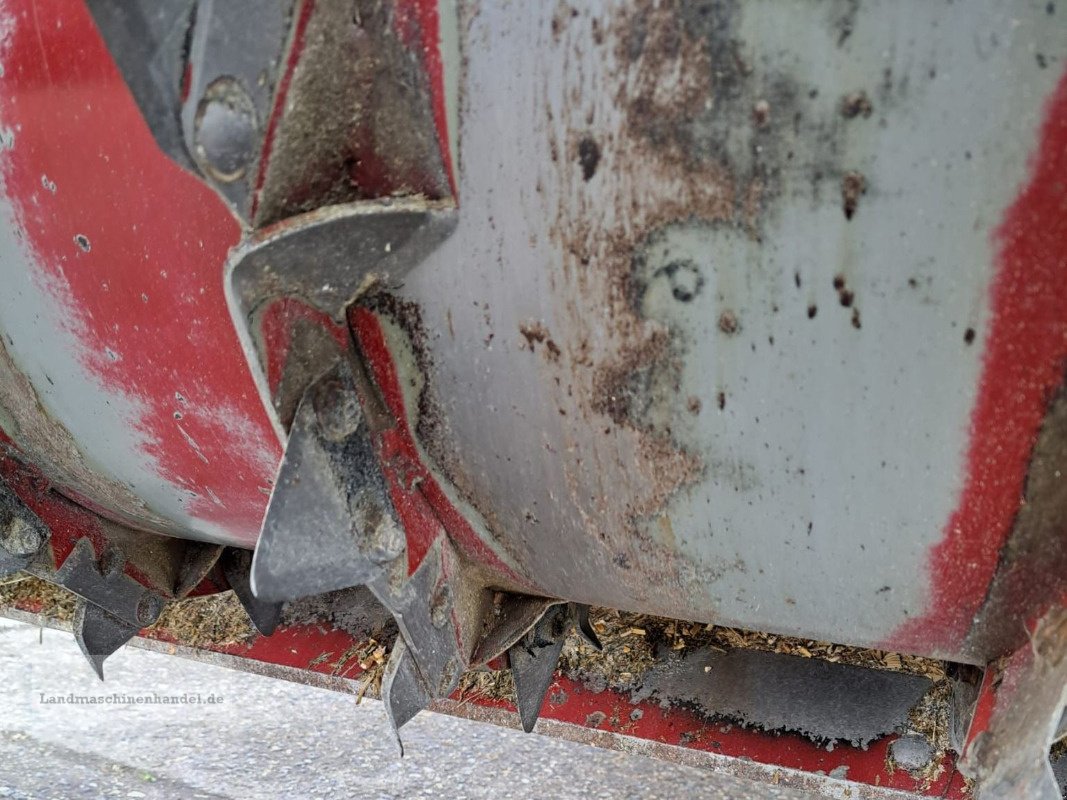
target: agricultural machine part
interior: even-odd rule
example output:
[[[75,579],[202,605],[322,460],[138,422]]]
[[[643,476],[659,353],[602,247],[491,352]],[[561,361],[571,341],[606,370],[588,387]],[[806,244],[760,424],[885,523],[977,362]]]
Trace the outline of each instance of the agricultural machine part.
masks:
[[[403,533],[396,526],[388,493],[354,385],[351,366],[342,355],[336,365],[311,386],[297,408],[252,565],[251,582],[256,597],[266,602],[280,602],[368,583],[386,569],[388,563],[404,552]]]
[[[271,602],[259,599],[253,593],[251,587],[251,575],[252,553],[238,548],[228,548],[223,554],[220,563],[223,574],[229,586],[237,597],[247,613],[250,620],[260,634],[268,636],[274,632],[281,620],[284,602]]]
[[[943,738],[966,743],[980,793],[1051,792],[1045,754],[1063,703],[1057,656],[1022,656],[1056,625],[1033,626],[1065,597],[1067,280],[1062,217],[1067,108],[1062,12],[1053,3],[899,4],[728,2],[445,3],[432,0],[283,0],[264,10],[220,0],[9,2],[0,89],[0,279],[0,418],[3,477],[51,534],[46,549],[31,517],[0,531],[0,572],[21,566],[81,590],[76,635],[94,666],[133,634],[131,581],[159,599],[232,587],[261,630],[277,629],[236,654],[339,683],[377,669],[394,731],[426,706],[515,724],[510,699],[458,702],[463,671],[509,658],[520,725],[628,749],[641,737],[667,756],[875,797],[886,787],[961,799],[969,793]],[[562,643],[572,624],[594,642],[585,604],[668,618],[638,664],[601,677]],[[400,629],[392,651],[335,619],[317,630],[285,614],[334,606],[340,593]],[[707,623],[796,635],[794,655],[720,642]],[[849,665],[826,640],[875,649]],[[933,726],[913,718],[935,694],[943,700]],[[910,654],[956,663],[900,672]],[[976,698],[968,665],[987,670]],[[930,385],[920,404],[900,400]]]
[[[0,579],[26,568],[43,549],[50,536],[49,530],[33,512],[29,510],[15,494],[0,479]]]
[[[1030,642],[987,671],[979,702],[981,710],[969,735],[962,768],[977,784],[976,800],[1059,800],[1064,796],[1065,784],[1050,762],[1050,750],[1063,735],[1064,710],[1067,705],[1067,608],[1058,608],[1048,613],[1035,625]]]
[[[573,607],[567,604],[553,606],[522,639],[508,650],[508,658],[515,685],[517,709],[523,730],[528,733],[532,731],[554,677],[569,627],[573,620]]]
[[[320,206],[374,196],[382,191],[381,181],[410,175],[409,190],[435,199],[450,196],[449,168],[432,122],[434,111],[425,73],[391,26],[392,7],[389,3],[285,0],[264,6],[214,0],[89,0],[89,9],[157,143],[168,156],[209,183],[248,228],[259,228]],[[354,131],[348,118],[333,114],[338,102],[373,108],[373,119],[365,118]],[[343,33],[354,27],[359,35],[349,38]]]
[[[100,607],[116,618],[138,629],[152,624],[163,610],[163,599],[124,573],[126,558],[112,548],[107,550],[98,562],[91,540],[82,537],[57,571],[29,569],[31,573],[65,588],[87,601]]]
[[[31,565],[25,570],[35,576],[63,587],[79,597],[73,625],[76,642],[100,679],[104,679],[103,666],[105,659],[124,645],[141,630],[157,620],[165,605],[164,599],[125,573],[126,559],[115,547],[107,546],[101,559],[97,559],[93,544],[88,538],[80,538],[57,571],[42,565]]]
[[[134,638],[143,626],[129,623],[112,614],[96,604],[80,598],[76,607],[73,622],[74,636],[79,647],[100,679],[104,680],[103,664],[106,659]]]

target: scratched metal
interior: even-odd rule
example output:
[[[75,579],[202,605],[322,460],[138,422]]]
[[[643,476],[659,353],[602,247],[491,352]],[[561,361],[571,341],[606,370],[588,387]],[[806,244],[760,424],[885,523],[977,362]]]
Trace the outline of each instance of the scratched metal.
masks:
[[[918,3],[662,3],[589,2],[575,5],[471,3],[464,7],[459,227],[408,279],[402,295],[420,305],[424,330],[413,333],[413,353],[392,326],[391,341],[406,370],[429,369],[430,386],[420,405],[422,442],[432,459],[545,593],[573,600],[860,644],[878,644],[931,603],[927,555],[942,538],[963,481],[970,414],[977,392],[995,261],[991,232],[1025,180],[1045,100],[1059,77],[1045,54],[1065,52],[1063,13],[1042,3],[958,5]],[[935,636],[912,646],[931,655],[981,660],[949,638]]]

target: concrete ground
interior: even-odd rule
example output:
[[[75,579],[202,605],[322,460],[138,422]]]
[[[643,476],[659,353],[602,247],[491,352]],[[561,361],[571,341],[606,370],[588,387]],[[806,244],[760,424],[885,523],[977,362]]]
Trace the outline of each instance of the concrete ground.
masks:
[[[424,712],[403,730],[407,756],[398,759],[381,705],[371,700],[356,706],[350,696],[126,647],[106,662],[107,683],[100,684],[69,634],[0,619],[0,800],[80,800],[111,798],[262,800],[268,798],[498,798],[521,797],[585,798],[705,798],[803,800],[806,794],[685,767]],[[222,701],[214,705],[64,705],[48,701],[71,695],[216,694]]]

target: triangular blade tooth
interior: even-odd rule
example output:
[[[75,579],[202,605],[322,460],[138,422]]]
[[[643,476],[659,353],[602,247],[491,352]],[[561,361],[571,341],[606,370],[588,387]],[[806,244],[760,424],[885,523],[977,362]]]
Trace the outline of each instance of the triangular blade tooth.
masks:
[[[575,625],[579,633],[586,642],[598,652],[603,652],[603,646],[597,634],[590,621],[590,606],[582,604],[574,604]]]
[[[494,626],[478,643],[471,661],[472,665],[481,665],[493,660],[507,651],[528,633],[552,607],[566,602],[561,600],[521,595],[508,595],[499,609]]]
[[[348,362],[339,362],[306,391],[296,411],[252,563],[250,583],[254,596],[265,602],[283,602],[368,583],[383,572],[385,565],[403,552],[406,540],[394,520],[386,484],[366,422],[360,417],[358,400]]]
[[[402,636],[398,635],[384,673],[382,685],[382,699],[402,758],[404,754],[404,747],[399,735],[399,729],[430,704],[432,697],[419,672],[414,659]]]
[[[264,636],[269,636],[275,631],[281,620],[284,602],[267,602],[254,597],[250,584],[251,552],[232,548],[223,557],[222,568],[227,581],[244,608],[255,628]]]
[[[558,606],[551,609],[527,635],[509,650],[509,659],[516,689],[516,702],[522,728],[527,733],[532,731],[540,714],[545,696],[552,682],[557,664],[564,644],[571,616],[569,606]]]
[[[132,626],[90,602],[80,599],[76,607],[73,624],[74,635],[79,647],[100,679],[104,680],[103,667],[105,659],[129,641],[138,633],[138,628]]]

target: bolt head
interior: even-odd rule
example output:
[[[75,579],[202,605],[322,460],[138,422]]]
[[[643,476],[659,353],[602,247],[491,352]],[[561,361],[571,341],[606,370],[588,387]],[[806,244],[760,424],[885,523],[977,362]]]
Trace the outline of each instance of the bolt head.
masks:
[[[38,552],[44,542],[44,538],[38,528],[19,516],[12,516],[0,532],[0,545],[11,554],[17,556],[29,556]]]
[[[259,138],[255,107],[251,98],[241,83],[232,77],[222,77],[211,83],[200,100],[194,122],[195,154],[201,166],[211,178],[222,183],[231,183],[244,177],[257,154]]]
[[[162,612],[163,604],[162,599],[152,593],[145,591],[138,602],[136,612],[138,621],[145,626],[150,625],[156,621]]]
[[[317,387],[313,400],[316,417],[323,435],[328,441],[341,442],[356,432],[362,419],[362,410],[357,395],[341,381],[336,379],[331,379],[325,381]]]

